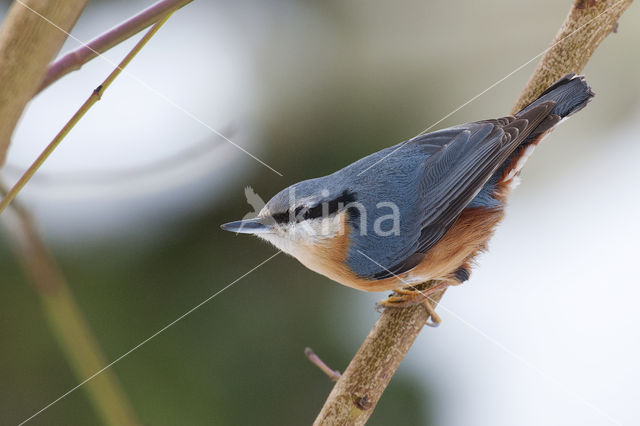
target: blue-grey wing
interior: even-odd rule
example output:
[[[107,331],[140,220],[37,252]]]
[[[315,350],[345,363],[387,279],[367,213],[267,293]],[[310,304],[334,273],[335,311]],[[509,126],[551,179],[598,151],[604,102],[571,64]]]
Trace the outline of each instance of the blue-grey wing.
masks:
[[[355,242],[360,255],[372,258],[384,259],[386,264],[374,265],[364,268],[362,260],[356,260],[357,254],[351,252],[349,261],[360,267],[361,276],[371,279],[383,279],[412,269],[424,258],[424,254],[438,242],[451,227],[464,209],[474,198],[490,178],[531,131],[538,126],[554,106],[554,102],[544,102],[520,116],[470,123],[415,138],[407,143],[413,145],[413,149],[426,148],[429,153],[423,163],[416,199],[411,212],[404,214],[405,223],[402,229],[403,235],[389,243],[380,240],[375,247],[366,247],[365,241],[372,241],[371,237]],[[377,253],[379,247],[383,247],[384,253]]]

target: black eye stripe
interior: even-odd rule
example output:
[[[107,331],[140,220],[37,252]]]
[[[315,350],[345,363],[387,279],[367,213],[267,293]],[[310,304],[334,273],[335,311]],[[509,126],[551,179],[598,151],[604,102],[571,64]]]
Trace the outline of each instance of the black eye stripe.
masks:
[[[279,213],[276,213],[272,214],[272,218],[278,223],[285,223],[289,222],[289,212],[283,212]]]
[[[355,201],[356,199],[356,194],[345,190],[340,196],[330,201],[318,204],[312,207],[298,206],[293,213],[293,219],[297,221],[317,218],[322,217],[325,211],[327,216],[336,213],[341,208]],[[285,211],[272,214],[273,219],[278,223],[289,223],[292,216],[289,211]]]

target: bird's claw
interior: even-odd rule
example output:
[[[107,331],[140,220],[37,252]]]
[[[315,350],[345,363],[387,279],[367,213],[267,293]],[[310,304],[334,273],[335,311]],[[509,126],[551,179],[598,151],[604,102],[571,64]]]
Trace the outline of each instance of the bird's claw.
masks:
[[[378,302],[377,306],[378,310],[405,308],[421,304],[424,306],[429,316],[426,325],[433,327],[437,327],[442,321],[439,315],[435,311],[428,296],[432,291],[425,292],[420,290],[398,289],[386,299]]]

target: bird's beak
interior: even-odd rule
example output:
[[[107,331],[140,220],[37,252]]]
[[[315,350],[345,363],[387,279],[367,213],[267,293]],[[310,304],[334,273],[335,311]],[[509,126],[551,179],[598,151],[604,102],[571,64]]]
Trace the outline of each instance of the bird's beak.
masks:
[[[227,223],[220,226],[223,230],[237,233],[252,234],[266,233],[270,230],[268,226],[263,223],[263,218],[252,218],[254,219],[243,220]]]

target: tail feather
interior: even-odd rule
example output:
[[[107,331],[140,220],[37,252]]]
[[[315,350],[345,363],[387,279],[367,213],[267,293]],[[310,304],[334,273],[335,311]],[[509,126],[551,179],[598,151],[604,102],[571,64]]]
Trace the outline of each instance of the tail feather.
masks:
[[[555,103],[549,114],[529,135],[502,165],[494,175],[488,185],[487,190],[504,196],[519,182],[518,177],[520,171],[534,148],[542,139],[547,134],[561,121],[585,107],[594,95],[583,76],[578,76],[574,74],[567,74],[547,89],[534,101],[515,116],[521,117],[540,104],[550,101]],[[504,190],[497,187],[499,183],[505,184]]]
[[[527,112],[527,111],[543,102],[550,101],[555,102],[555,107],[551,110],[550,114],[556,115],[562,118],[568,117],[586,106],[594,94],[583,76],[577,75],[572,73],[566,75],[549,87],[534,101],[517,114],[516,117]]]

